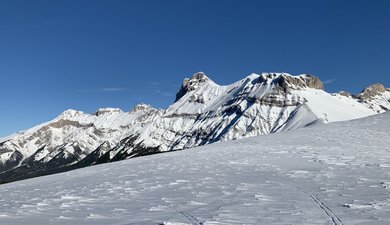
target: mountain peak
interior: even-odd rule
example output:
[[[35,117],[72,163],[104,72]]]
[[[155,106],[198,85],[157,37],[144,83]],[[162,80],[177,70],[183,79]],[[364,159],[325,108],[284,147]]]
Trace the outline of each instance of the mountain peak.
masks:
[[[208,80],[206,79],[210,80],[209,79],[206,75],[205,73],[200,71],[201,72],[198,72],[192,75],[191,80]]]
[[[64,118],[71,118],[77,116],[79,116],[85,114],[84,112],[72,109],[68,109],[61,113],[59,117]]]
[[[217,85],[201,71],[184,80],[173,104],[166,110],[155,109],[145,104],[136,105],[128,114],[116,108],[103,108],[92,114],[74,110],[67,110],[55,119],[0,140],[0,173],[0,181],[5,182],[28,177],[108,162],[161,152],[184,149],[215,142],[231,140],[289,130],[315,124],[354,119],[390,110],[390,93],[380,84],[374,84],[364,90],[361,96],[375,96],[364,101],[347,93],[330,94],[322,90],[324,85],[317,77],[306,74],[295,76],[285,73],[253,73],[243,79],[228,85]],[[7,174],[13,174],[9,178]]]
[[[366,100],[371,99],[378,95],[387,91],[387,90],[383,85],[379,83],[375,83],[363,89],[363,90],[357,97],[362,100]]]
[[[129,112],[136,112],[143,111],[154,108],[150,105],[148,104],[140,103],[142,104],[138,104]]]
[[[215,86],[215,83],[202,72],[198,72],[194,74],[193,74],[191,78],[185,78],[181,87],[177,93],[176,96],[175,102],[178,100],[188,92],[192,91],[205,84],[214,84]]]

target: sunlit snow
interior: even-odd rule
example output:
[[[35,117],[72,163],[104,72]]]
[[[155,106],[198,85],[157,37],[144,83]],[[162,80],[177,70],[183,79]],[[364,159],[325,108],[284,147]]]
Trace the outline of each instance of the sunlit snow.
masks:
[[[328,224],[332,225],[349,224],[390,224],[390,112],[379,115],[357,120],[317,126],[252,138],[221,143],[180,151],[154,155],[91,167],[54,175],[0,185],[0,224],[177,224]]]

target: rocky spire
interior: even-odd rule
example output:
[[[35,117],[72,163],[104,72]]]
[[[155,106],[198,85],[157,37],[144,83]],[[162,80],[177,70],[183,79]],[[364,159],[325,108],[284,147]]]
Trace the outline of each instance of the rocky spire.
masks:
[[[190,79],[186,78],[185,78],[182,85],[176,95],[175,102],[177,101],[186,94],[186,93],[194,90],[200,86],[210,81],[212,81],[202,72],[196,72]]]
[[[375,83],[365,88],[361,93],[357,95],[357,98],[363,101],[371,99],[378,95],[387,91],[387,90],[383,85],[379,83]]]

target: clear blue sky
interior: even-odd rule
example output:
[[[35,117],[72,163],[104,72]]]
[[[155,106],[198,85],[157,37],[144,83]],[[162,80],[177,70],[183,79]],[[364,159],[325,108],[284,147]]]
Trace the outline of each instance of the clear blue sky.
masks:
[[[241,0],[234,1],[220,0],[193,1],[147,0],[132,1],[62,0],[0,0],[0,137],[54,118],[65,109],[71,108],[91,112],[101,107],[118,107],[126,111],[141,101],[164,109],[170,104],[183,79],[198,71],[205,71],[216,83],[227,84],[240,79],[253,72],[288,72],[293,74],[308,73],[316,75],[327,82],[326,89],[333,92],[341,89],[356,93],[371,83],[380,82],[390,87],[390,1],[384,0],[349,1],[335,0],[304,1],[296,0],[257,1]]]

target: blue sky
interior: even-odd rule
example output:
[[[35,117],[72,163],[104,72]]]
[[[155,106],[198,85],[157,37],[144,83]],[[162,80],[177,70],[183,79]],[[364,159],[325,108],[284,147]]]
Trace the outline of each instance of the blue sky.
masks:
[[[0,119],[0,137],[51,119],[69,107],[91,113],[101,107],[118,107],[126,111],[141,102],[164,108],[171,104],[183,79],[198,71],[203,71],[218,84],[228,84],[240,79],[253,72],[288,72],[293,74],[308,73],[316,75],[326,82],[326,90],[331,91],[345,90],[356,93],[371,83],[380,82],[390,87],[389,69],[390,61],[390,1],[383,0],[351,1],[278,0],[274,1],[224,0],[188,1],[154,0],[124,1],[56,0],[0,0],[0,98],[1,102]]]

